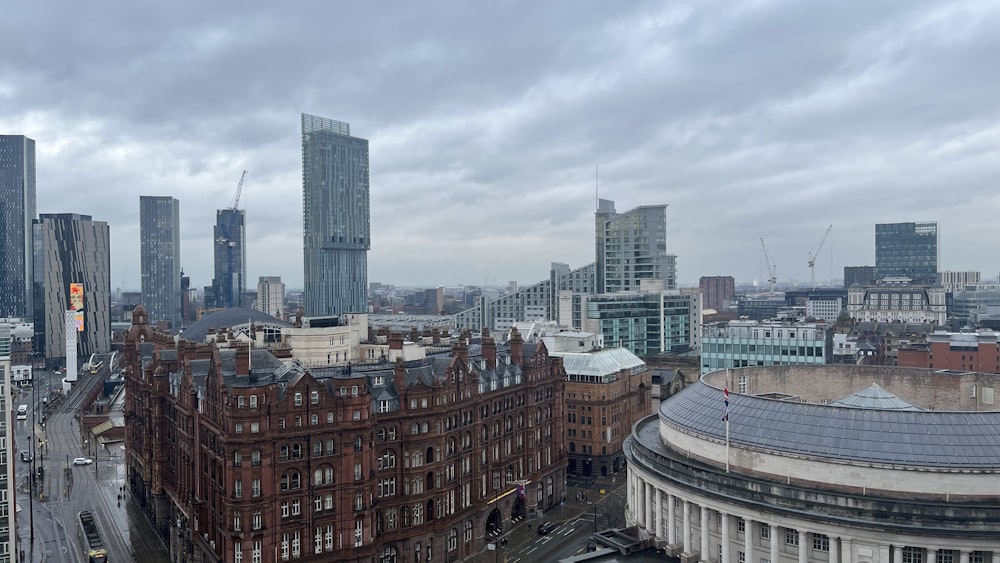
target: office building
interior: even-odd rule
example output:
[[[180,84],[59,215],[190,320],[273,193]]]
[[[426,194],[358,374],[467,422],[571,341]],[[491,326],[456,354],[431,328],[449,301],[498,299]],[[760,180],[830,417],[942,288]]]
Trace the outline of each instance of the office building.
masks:
[[[33,224],[34,250],[34,317],[37,334],[34,340],[36,353],[43,355],[49,365],[63,365],[67,356],[66,343],[66,311],[76,310],[77,349],[69,352],[72,357],[111,353],[111,312],[110,231],[106,221],[94,221],[90,215],[68,214],[42,214]]]
[[[213,230],[214,254],[213,302],[205,305],[210,308],[222,308],[243,307],[250,304],[242,303],[246,285],[246,251],[245,210],[233,208],[225,208],[216,211],[217,220]]]
[[[337,315],[348,313],[368,312],[367,252],[370,248],[369,148],[367,139],[351,136],[349,124],[303,113],[301,117],[303,202],[305,313],[310,316]]]
[[[928,322],[938,326],[945,326],[947,318],[946,291],[936,282],[929,287],[912,285],[903,280],[880,281],[877,285],[866,287],[855,285],[848,289],[847,313],[856,322],[875,322],[886,323],[897,322],[920,323]]]
[[[611,293],[635,290],[639,285],[639,280],[662,280],[664,289],[676,290],[676,256],[666,252],[666,205],[651,205],[641,206],[623,213],[617,213],[613,201],[600,199],[595,216],[595,239],[596,293]]]
[[[35,141],[22,135],[0,135],[0,317],[16,317],[29,318],[33,313],[31,280],[33,255],[31,236],[31,225],[36,216],[36,182]]]
[[[12,394],[12,370],[11,352],[14,337],[13,332],[19,321],[15,319],[0,319],[0,440],[4,449],[4,455],[0,456],[0,510],[0,563],[12,563],[16,561],[20,543],[16,521],[19,478],[15,478],[16,453],[19,449],[17,437],[14,430],[15,422],[14,410],[16,409]],[[22,523],[26,517],[21,514]],[[29,447],[33,441],[28,439]],[[24,507],[30,511],[34,508]]]
[[[944,288],[947,293],[952,293],[966,291],[974,291],[978,290],[981,283],[981,273],[977,271],[943,271],[938,273],[937,282]]]
[[[833,342],[833,331],[828,325],[821,323],[804,323],[780,321],[753,321],[742,320],[706,325],[702,340],[702,375],[715,371],[754,366],[825,364],[832,362]]]
[[[290,559],[306,562],[387,561],[433,563],[468,561],[519,519],[541,516],[565,500],[566,458],[564,437],[566,372],[561,359],[549,356],[543,343],[528,345],[514,330],[507,345],[499,346],[485,331],[477,347],[466,333],[439,352],[407,360],[401,333],[388,336],[389,361],[367,365],[312,367],[281,361],[266,350],[238,346],[228,349],[174,339],[148,325],[143,307],[137,307],[125,341],[126,405],[125,464],[129,493],[164,541],[172,560],[247,562]]]
[[[280,276],[260,276],[257,286],[257,298],[256,309],[279,319],[284,319],[285,284],[281,280]]]
[[[874,284],[876,280],[875,270],[875,266],[845,266],[843,275],[844,279],[844,288],[849,288],[855,283],[865,286]]]
[[[939,258],[939,231],[937,222],[908,222],[904,223],[875,224],[875,256],[876,280],[882,280],[888,278],[909,278],[914,285],[931,285],[937,282]]]
[[[1000,563],[1000,504],[996,500],[996,475],[1000,470],[1000,415],[995,404],[984,406],[983,391],[1000,388],[1000,375],[864,366],[766,366],[710,373],[664,401],[656,414],[637,423],[624,447],[628,465],[626,521],[669,555],[683,561],[844,563]],[[729,389],[728,409],[722,398],[725,388]]]
[[[179,200],[168,196],[140,196],[140,236],[141,280],[142,297],[149,319],[154,323],[167,323],[172,330],[179,330],[182,324],[182,298],[180,252],[180,229]]]
[[[1000,374],[1000,335],[992,330],[985,329],[980,331],[959,333],[937,330],[927,336],[926,342],[901,346],[898,351],[898,366],[909,367]]]
[[[731,276],[702,276],[699,281],[699,287],[703,295],[703,305],[705,309],[712,309],[718,311],[725,311],[734,303],[735,297],[735,279]]]

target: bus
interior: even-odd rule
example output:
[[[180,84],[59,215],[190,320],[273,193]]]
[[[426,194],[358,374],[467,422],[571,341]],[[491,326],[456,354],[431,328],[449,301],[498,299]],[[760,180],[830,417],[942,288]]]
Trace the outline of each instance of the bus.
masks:
[[[81,511],[78,515],[78,520],[84,553],[89,563],[108,563],[107,550],[99,533],[93,514],[89,511]]]

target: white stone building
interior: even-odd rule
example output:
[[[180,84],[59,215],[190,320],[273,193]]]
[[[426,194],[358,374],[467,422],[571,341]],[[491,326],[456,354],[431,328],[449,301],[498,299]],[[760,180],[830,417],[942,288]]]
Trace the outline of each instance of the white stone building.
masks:
[[[872,286],[861,287],[858,283],[848,289],[848,315],[857,322],[870,322],[889,323],[893,322],[930,323],[937,325],[945,325],[947,317],[946,290],[939,284],[928,286],[915,286],[903,281],[892,281]]]

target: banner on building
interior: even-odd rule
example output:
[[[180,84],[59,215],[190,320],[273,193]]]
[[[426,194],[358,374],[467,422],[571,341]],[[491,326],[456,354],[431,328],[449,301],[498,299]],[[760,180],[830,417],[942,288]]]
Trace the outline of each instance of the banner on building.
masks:
[[[74,311],[82,311],[84,307],[84,288],[82,283],[70,283],[69,287],[70,291],[69,308]]]
[[[76,312],[74,316],[74,320],[77,328],[77,332],[83,332],[84,328],[84,312]]]

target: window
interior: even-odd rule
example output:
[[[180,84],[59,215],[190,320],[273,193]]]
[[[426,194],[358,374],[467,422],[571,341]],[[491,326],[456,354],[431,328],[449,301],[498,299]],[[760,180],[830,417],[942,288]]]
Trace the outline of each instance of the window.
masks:
[[[907,546],[902,549],[902,563],[923,563],[924,560],[922,548]]]
[[[785,544],[792,546],[798,546],[799,544],[798,532],[793,529],[785,529]]]
[[[361,436],[357,436],[355,439],[354,444],[354,452],[358,452],[362,451],[363,444],[363,440]]]
[[[355,547],[361,547],[363,544],[363,531],[364,533],[363,521],[359,519],[356,521],[355,532],[355,541],[354,543]]]
[[[242,465],[242,453],[239,451],[235,451],[233,457],[233,466],[236,467],[241,467]]]
[[[363,478],[362,470],[362,466],[361,462],[356,462],[354,466],[354,480],[359,481]]]
[[[234,544],[234,563],[242,563],[242,549],[241,542],[237,541]]]
[[[252,479],[252,497],[257,498],[261,496],[261,483],[260,479]]]
[[[252,466],[261,466],[261,451],[256,449],[252,451],[252,456],[251,460]]]
[[[382,455],[378,458],[378,469],[388,469],[396,467],[396,462],[395,451],[387,449],[383,451]]]
[[[322,454],[322,442],[318,440],[313,443],[313,455],[316,456],[321,456]]]
[[[242,530],[241,517],[241,513],[238,511],[234,511],[232,519],[233,523],[233,530],[238,532]]]
[[[249,404],[251,408],[257,408],[258,404],[258,399],[257,395],[251,395],[249,399]]]
[[[262,563],[262,540],[254,540],[252,547],[252,563]]]
[[[301,459],[302,455],[302,449],[301,444],[295,443],[292,447],[292,459]]]
[[[334,423],[334,413],[331,411],[327,413],[327,423],[330,424]]]
[[[263,528],[263,523],[262,510],[258,509],[253,512],[252,519],[252,524],[253,530],[259,530]]]
[[[954,563],[955,561],[954,552],[951,550],[939,550],[937,556],[937,563]]]
[[[314,553],[318,554],[323,552],[323,544],[322,537],[323,539],[322,531],[322,527],[316,527],[314,535]]]
[[[242,480],[238,479],[234,481],[234,498],[238,499],[242,498]]]
[[[447,542],[447,547],[448,551],[453,551],[457,549],[458,545],[458,532],[454,527],[448,531]]]
[[[737,524],[737,529],[738,533],[745,533],[746,531],[745,526],[746,528],[746,521],[742,519],[738,519]]]
[[[814,533],[812,536],[813,544],[813,550],[816,551],[829,552],[829,540],[828,536],[821,534]]]
[[[301,514],[301,501],[297,499],[292,501],[291,510],[291,514],[294,516]]]
[[[253,433],[258,433],[259,431],[259,423],[257,422],[252,422],[250,428],[250,432]]]
[[[328,456],[335,452],[335,443],[333,439],[327,439],[325,443],[325,452]]]
[[[351,391],[352,398],[353,397],[358,397],[359,393],[358,392],[358,386],[354,385],[356,386],[352,386]]]
[[[237,434],[241,434],[243,431],[243,427],[242,423],[235,423],[234,428],[234,432]]]
[[[310,424],[313,425],[318,425],[318,415],[316,414],[312,414],[310,420]]]
[[[238,396],[237,399],[237,407],[242,409],[245,405],[245,400],[244,396]]]
[[[760,523],[760,537],[763,539],[770,539],[771,535],[771,530],[769,524],[765,523]]]
[[[355,496],[354,506],[355,510],[364,510],[364,504],[363,493],[357,492]]]
[[[311,394],[310,401],[312,405],[317,405],[319,402],[319,395],[318,391],[312,391]]]
[[[281,559],[286,561],[289,560],[290,554],[290,539],[289,534],[285,533],[281,537]]]
[[[281,517],[286,519],[289,515],[289,505],[288,501],[282,501],[280,507]]]
[[[296,392],[294,395],[294,405],[298,407],[298,406],[302,406],[302,402],[303,400],[301,392]]]

